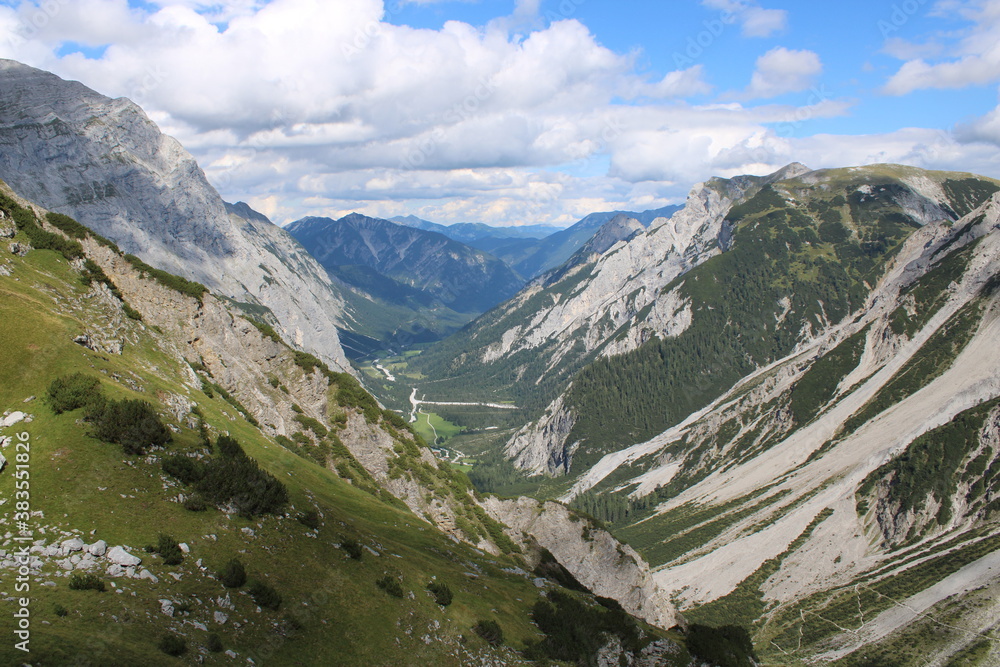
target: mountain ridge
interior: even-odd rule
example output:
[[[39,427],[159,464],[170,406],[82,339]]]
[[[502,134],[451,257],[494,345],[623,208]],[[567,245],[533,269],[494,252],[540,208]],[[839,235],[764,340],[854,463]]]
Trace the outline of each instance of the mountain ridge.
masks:
[[[0,176],[21,195],[51,210],[73,216],[152,265],[201,283],[238,301],[247,301],[270,309],[279,327],[294,344],[305,347],[341,368],[350,369],[336,334],[344,309],[344,298],[319,265],[281,229],[263,220],[232,216],[191,155],[177,141],[163,134],[140,108],[125,98],[112,100],[82,85],[9,60],[0,61],[0,78],[4,83],[5,97],[0,106]]]

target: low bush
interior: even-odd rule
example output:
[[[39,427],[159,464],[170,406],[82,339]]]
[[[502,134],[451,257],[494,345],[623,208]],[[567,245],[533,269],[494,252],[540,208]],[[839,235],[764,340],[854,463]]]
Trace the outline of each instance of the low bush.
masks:
[[[298,522],[310,529],[315,530],[320,527],[320,518],[318,512],[314,509],[299,514],[297,517]]]
[[[250,584],[248,591],[255,603],[261,607],[273,610],[277,610],[280,606],[282,601],[282,597],[273,587],[262,581],[256,580]]]
[[[692,655],[704,661],[719,667],[752,667],[758,663],[749,633],[741,626],[729,625],[716,628],[692,623],[687,632],[686,644]]]
[[[98,378],[80,372],[69,375],[58,377],[52,381],[48,389],[49,404],[55,414],[59,414],[85,406],[100,395],[100,383]]]
[[[167,445],[171,438],[170,433],[151,404],[142,400],[128,400],[118,401],[102,399],[90,404],[86,419],[94,424],[96,437],[106,442],[120,445],[126,454],[140,455],[145,453],[150,447]]]
[[[161,652],[174,657],[179,657],[183,655],[187,652],[186,640],[178,635],[172,633],[168,633],[163,636],[160,641],[158,646]]]
[[[375,582],[377,586],[388,594],[398,598],[403,598],[405,594],[400,582],[396,577],[386,574]]]
[[[207,504],[203,498],[199,495],[195,494],[185,499],[183,505],[186,510],[196,512],[207,511]]]
[[[247,576],[245,568],[241,561],[235,558],[230,559],[217,574],[221,583],[227,588],[240,588],[247,582]]]
[[[221,455],[210,460],[205,467],[205,474],[195,487],[203,497],[219,506],[232,505],[241,516],[248,517],[271,513],[276,514],[281,512],[288,501],[287,489],[282,483],[266,471],[261,469],[255,460],[243,453],[242,449],[236,441],[223,436],[217,441]]]
[[[363,555],[363,546],[356,540],[349,537],[342,537],[340,544],[341,548],[354,560],[361,560]]]
[[[447,585],[435,582],[431,582],[427,585],[427,589],[433,594],[436,603],[442,606],[446,606],[450,605],[453,599],[453,593]]]
[[[225,648],[220,637],[217,633],[210,633],[207,638],[206,649],[213,653],[219,653],[225,650]]]
[[[161,465],[164,472],[174,477],[184,484],[189,485],[198,482],[204,475],[204,465],[195,459],[186,456],[178,455],[164,458]]]
[[[70,578],[69,587],[72,590],[95,590],[99,592],[107,591],[105,582],[96,575],[92,573],[84,573],[82,574],[75,574]]]
[[[56,604],[54,607],[54,611],[56,615],[60,617],[64,617],[68,615],[68,611],[60,604]]]
[[[160,534],[156,548],[156,552],[162,557],[164,564],[169,565],[176,565],[181,563],[183,559],[183,553],[177,541],[171,536],[164,534]]]
[[[472,628],[476,633],[491,645],[496,646],[502,644],[504,637],[502,629],[498,623],[494,620],[481,620]]]

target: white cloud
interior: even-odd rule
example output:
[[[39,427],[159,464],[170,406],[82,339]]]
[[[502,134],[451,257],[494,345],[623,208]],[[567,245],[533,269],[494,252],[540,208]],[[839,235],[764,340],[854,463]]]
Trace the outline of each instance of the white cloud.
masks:
[[[784,10],[768,9],[762,8],[755,2],[747,0],[702,0],[702,5],[732,15],[741,25],[741,31],[744,36],[749,37],[764,38],[769,37],[786,29],[788,21],[788,12]]]
[[[883,87],[883,92],[892,95],[903,95],[921,89],[951,89],[988,84],[1000,81],[1000,0],[981,0],[973,3],[958,5],[947,3],[947,10],[964,18],[972,23],[971,27],[947,36],[957,42],[946,50],[952,58],[938,62],[928,62],[928,58],[936,56],[943,50],[933,51],[930,44],[923,50],[905,49],[906,42],[896,39],[888,39],[885,51],[905,61]],[[944,6],[935,8],[938,12],[946,10]]]
[[[946,166],[970,156],[969,170],[986,159],[990,128],[969,129],[961,144],[916,130],[877,137],[793,138],[808,120],[844,115],[851,104],[813,94],[796,105],[751,105],[746,101],[807,89],[823,69],[816,53],[775,48],[762,56],[741,102],[694,105],[689,99],[710,93],[703,64],[651,78],[637,73],[636,54],[619,54],[601,45],[582,23],[571,19],[536,25],[538,3],[521,1],[512,15],[479,27],[453,21],[434,31],[387,23],[382,0],[162,1],[148,10],[131,9],[125,0],[84,0],[65,4],[26,39],[11,41],[4,36],[20,35],[39,6],[0,7],[0,53],[82,82],[107,95],[132,97],[165,130],[191,150],[225,198],[249,200],[282,223],[309,214],[337,215],[356,210],[385,217],[410,213],[445,222],[479,220],[492,223],[571,222],[596,209],[640,210],[681,201],[692,183],[718,174],[765,173],[796,159],[814,166],[837,166],[879,158],[920,161],[927,166]],[[707,6],[735,12],[747,35],[776,31],[786,20],[754,3],[705,0]],[[99,59],[57,55],[65,41],[110,46]]]
[[[823,68],[820,58],[816,53],[806,50],[791,50],[784,47],[776,47],[759,57],[750,84],[741,96],[746,99],[773,98],[784,94],[808,89],[822,72]]]

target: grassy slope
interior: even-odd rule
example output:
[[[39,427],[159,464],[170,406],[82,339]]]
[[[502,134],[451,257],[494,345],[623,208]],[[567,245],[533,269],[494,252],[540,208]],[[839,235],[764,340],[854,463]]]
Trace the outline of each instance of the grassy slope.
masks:
[[[141,331],[139,345],[126,345],[123,356],[99,355],[71,342],[73,337],[95,326],[95,307],[81,304],[84,290],[64,259],[52,251],[34,251],[25,259],[14,258],[14,276],[0,279],[0,409],[27,409],[36,419],[6,432],[27,431],[32,438],[32,509],[43,511],[37,526],[56,527],[81,531],[86,543],[98,539],[139,548],[166,531],[193,550],[181,565],[169,568],[152,555],[140,554],[160,583],[118,579],[126,593],[71,591],[52,563],[32,582],[32,664],[62,664],[75,657],[103,664],[157,664],[172,662],[155,645],[168,628],[184,633],[192,650],[205,645],[207,634],[182,621],[198,620],[221,634],[225,646],[245,655],[269,656],[276,663],[335,664],[457,664],[455,639],[468,635],[470,651],[486,647],[469,629],[480,618],[497,618],[514,647],[537,635],[525,614],[538,593],[526,579],[501,572],[500,564],[450,541],[419,518],[376,501],[322,469],[273,444],[242,419],[230,420],[235,411],[228,404],[182,386],[181,363],[162,350],[153,331]],[[230,431],[261,465],[287,484],[296,510],[318,507],[325,521],[315,539],[295,520],[270,518],[253,522],[214,511],[190,513],[171,500],[181,489],[166,487],[157,464],[124,456],[117,447],[89,438],[87,426],[77,424],[78,412],[55,416],[41,398],[23,405],[26,396],[42,397],[52,378],[79,370],[99,376],[108,396],[146,399],[162,410],[158,390],[188,396],[199,404],[213,432]],[[195,604],[190,618],[172,619],[160,613],[158,599],[197,598],[203,602],[226,593],[210,573],[237,553],[252,575],[267,580],[285,598],[280,612],[259,611],[245,594],[232,594],[237,609],[224,627],[210,622],[216,606]],[[432,575],[452,586],[456,601],[443,612],[428,596],[423,587]],[[390,598],[373,583],[386,572],[402,574],[405,589],[415,592],[414,600]],[[359,563],[334,546],[342,535],[354,536],[382,553],[378,558],[367,552]],[[289,639],[276,634],[274,624],[294,612],[302,612],[301,626]],[[180,451],[198,448],[197,432],[183,427],[168,449]],[[10,498],[14,490],[10,467],[0,478],[0,497]],[[133,371],[143,393],[111,380],[112,373],[126,378]],[[420,641],[434,620],[442,625],[435,634],[453,643]],[[0,648],[5,663],[25,660],[5,641]],[[11,638],[12,617],[3,614],[0,633]],[[12,582],[5,575],[0,594],[12,594]],[[8,503],[1,518],[10,526],[12,509]],[[481,569],[486,575],[474,580],[464,573]],[[201,558],[209,571],[202,574],[193,563]],[[66,617],[55,616],[57,603],[70,612]],[[239,530],[246,526],[257,532],[252,538]],[[179,582],[166,574],[171,571],[182,574]],[[229,661],[209,656],[208,662]]]

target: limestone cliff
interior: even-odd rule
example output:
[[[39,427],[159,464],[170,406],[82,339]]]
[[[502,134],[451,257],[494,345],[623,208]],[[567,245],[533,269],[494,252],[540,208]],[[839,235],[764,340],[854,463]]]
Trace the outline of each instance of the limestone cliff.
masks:
[[[343,297],[322,268],[283,230],[261,219],[232,215],[193,158],[177,141],[164,135],[137,105],[126,99],[110,99],[82,85],[9,60],[0,60],[0,87],[5,91],[0,106],[0,176],[24,197],[48,209],[69,215],[154,266],[202,283],[216,293],[270,308],[286,338],[337,366],[348,368],[337,333],[344,308]]]
[[[617,600],[627,612],[661,628],[669,629],[678,623],[678,615],[665,593],[656,584],[645,561],[630,547],[621,543],[605,530],[594,526],[590,520],[573,513],[563,505],[555,502],[541,502],[528,498],[505,500],[490,496],[482,504],[494,518],[510,527],[515,533],[520,532],[528,535],[544,548],[581,583],[597,595]]]

